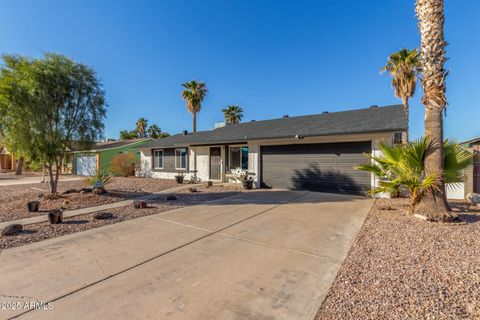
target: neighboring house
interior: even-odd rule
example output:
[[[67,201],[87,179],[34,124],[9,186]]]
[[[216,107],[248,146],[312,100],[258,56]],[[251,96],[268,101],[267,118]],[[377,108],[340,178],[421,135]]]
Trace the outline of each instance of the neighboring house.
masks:
[[[472,164],[465,169],[465,181],[464,186],[463,195],[462,199],[466,197],[466,195],[473,192],[476,193],[480,193],[480,137],[473,139],[460,143],[463,145],[471,151],[472,151],[474,155]]]
[[[123,153],[132,153],[136,155],[137,161],[137,165],[140,161],[140,151],[138,146],[149,140],[154,140],[147,138],[143,138],[141,139],[135,139],[114,141],[102,142],[96,144],[89,150],[81,150],[73,151],[67,155],[66,164],[67,167],[71,166],[72,173],[85,176],[87,175],[91,175],[98,169],[109,169],[112,158],[116,155]]]
[[[193,133],[186,133],[148,142],[141,146],[141,175],[163,178],[172,178],[180,172],[186,175],[187,181],[192,175],[202,180],[225,181],[226,173],[237,168],[247,169],[254,174],[255,187],[280,188],[363,194],[378,183],[376,178],[368,173],[355,170],[353,166],[370,161],[363,154],[377,154],[377,148],[380,142],[400,142],[402,133],[407,129],[407,119],[400,105],[381,107],[374,106],[365,109],[291,117],[285,116],[279,119],[243,123],[216,128],[212,130]]]
[[[0,171],[7,171],[14,170],[15,168],[16,162],[14,158],[8,151],[5,146],[0,146]]]

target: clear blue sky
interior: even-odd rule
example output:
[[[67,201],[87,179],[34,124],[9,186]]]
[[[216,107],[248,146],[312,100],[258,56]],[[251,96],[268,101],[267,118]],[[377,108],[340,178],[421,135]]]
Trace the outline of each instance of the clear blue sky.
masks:
[[[21,54],[36,57],[45,52],[57,52],[94,67],[103,81],[109,106],[106,124],[106,137],[118,137],[118,130],[133,127],[136,119],[142,116],[159,125],[164,132],[177,133],[184,129],[191,130],[191,119],[181,98],[181,82],[193,79],[205,81],[210,90],[198,119],[199,130],[212,128],[214,123],[222,121],[221,109],[228,104],[239,104],[245,109],[245,120],[275,118],[285,114],[298,115],[399,103],[393,96],[388,76],[378,74],[388,54],[405,46],[412,48],[420,44],[414,12],[414,0],[322,1],[283,0],[153,1],[127,1],[3,0],[0,5],[0,52]],[[447,84],[449,106],[445,124],[447,136],[462,140],[480,135],[480,65],[477,60],[480,55],[480,0],[446,0],[446,37],[449,43],[447,68],[450,72]],[[413,138],[423,134],[423,107],[419,101],[421,94],[420,89],[411,103],[411,129]]]

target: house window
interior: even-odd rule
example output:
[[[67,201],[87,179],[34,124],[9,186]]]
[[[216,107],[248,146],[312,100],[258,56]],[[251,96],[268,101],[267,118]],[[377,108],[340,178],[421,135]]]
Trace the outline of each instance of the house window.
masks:
[[[154,150],[154,169],[163,169],[163,150]]]
[[[403,134],[402,132],[396,132],[394,133],[393,142],[395,144],[401,144],[403,139],[402,140]]]
[[[175,163],[176,169],[181,169],[186,170],[187,166],[187,149],[185,148],[178,148],[180,149],[175,149]]]
[[[238,168],[240,168],[246,170],[248,169],[248,148],[249,147],[246,146],[242,147],[230,147],[230,169],[232,170]]]

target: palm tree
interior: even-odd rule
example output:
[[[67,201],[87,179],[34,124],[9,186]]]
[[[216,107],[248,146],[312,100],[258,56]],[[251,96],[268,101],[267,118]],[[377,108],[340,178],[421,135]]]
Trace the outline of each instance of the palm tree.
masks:
[[[148,124],[148,120],[146,120],[146,119],[142,117],[138,119],[136,123],[136,128],[137,134],[139,138],[143,138],[146,137],[147,130]]]
[[[202,103],[206,95],[208,90],[204,82],[199,82],[192,80],[189,82],[182,83],[182,86],[185,88],[182,93],[182,96],[186,103],[188,111],[192,113],[193,117],[193,132],[196,132],[196,115],[201,109]]]
[[[443,113],[447,105],[445,80],[447,72],[444,68],[446,48],[447,43],[444,38],[444,0],[416,0],[416,11],[419,22],[419,27],[421,38],[421,57],[422,83],[424,94],[422,101],[425,107],[425,136],[429,137],[433,144],[432,150],[426,155],[425,164],[425,169],[427,173],[436,172],[440,172],[440,183],[439,188],[434,189],[425,196],[417,207],[417,212],[426,216],[435,221],[450,221],[457,217],[451,211],[446,199],[444,179],[444,168],[443,129]]]
[[[226,123],[231,125],[239,123],[242,120],[243,116],[243,110],[240,106],[236,105],[228,105],[227,108],[221,110],[224,114],[225,119]]]
[[[397,197],[401,195],[403,190],[408,190],[410,201],[410,211],[413,212],[416,206],[427,193],[438,188],[440,182],[439,178],[440,176],[439,172],[432,172],[425,175],[425,158],[434,146],[428,138],[422,138],[405,145],[396,145],[382,144],[378,147],[381,151],[381,155],[377,157],[366,155],[372,160],[371,164],[359,165],[356,169],[373,173],[380,178],[379,186],[369,191],[372,194],[385,193],[393,197]],[[455,188],[457,183],[463,182],[463,171],[471,162],[473,154],[455,142],[447,139],[444,143],[444,175],[446,183],[451,183]]]
[[[403,108],[406,114],[408,124],[409,112],[409,98],[413,97],[416,88],[417,78],[420,71],[420,57],[417,49],[410,50],[405,48],[397,52],[391,54],[388,59],[386,65],[381,70],[381,72],[388,72],[392,77],[392,86],[394,89],[394,95],[402,100]],[[404,144],[408,143],[408,127],[402,138]]]

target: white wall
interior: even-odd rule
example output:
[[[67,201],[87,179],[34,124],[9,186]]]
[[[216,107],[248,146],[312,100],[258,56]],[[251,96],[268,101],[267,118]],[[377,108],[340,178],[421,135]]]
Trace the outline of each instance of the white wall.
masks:
[[[465,183],[461,182],[463,183],[454,183],[456,184],[448,183],[446,185],[447,199],[465,199]]]

